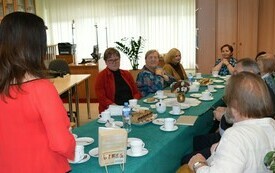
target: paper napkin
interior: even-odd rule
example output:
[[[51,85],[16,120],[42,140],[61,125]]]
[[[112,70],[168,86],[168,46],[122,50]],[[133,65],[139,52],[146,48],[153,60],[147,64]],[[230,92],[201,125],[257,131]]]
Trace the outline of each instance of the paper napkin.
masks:
[[[176,124],[179,125],[184,125],[193,126],[198,116],[189,116],[191,115],[187,116],[189,115],[183,115],[185,116],[181,116],[177,119]]]

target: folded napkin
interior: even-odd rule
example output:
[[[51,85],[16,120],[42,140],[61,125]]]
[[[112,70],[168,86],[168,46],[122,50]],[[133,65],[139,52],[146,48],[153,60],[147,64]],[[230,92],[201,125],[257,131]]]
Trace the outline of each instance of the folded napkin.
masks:
[[[108,111],[110,111],[112,117],[113,116],[117,116],[122,115],[122,112],[123,106],[115,105],[109,105]]]
[[[191,116],[183,115],[185,116],[181,116],[176,120],[176,124],[179,125],[184,125],[193,126],[195,122],[198,117],[199,116]]]

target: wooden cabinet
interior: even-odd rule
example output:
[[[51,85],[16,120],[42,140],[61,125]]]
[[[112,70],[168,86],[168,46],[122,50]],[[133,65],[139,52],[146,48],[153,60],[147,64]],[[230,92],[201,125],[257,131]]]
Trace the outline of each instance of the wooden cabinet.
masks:
[[[216,55],[220,57],[220,47],[225,44],[231,44],[234,48],[234,56],[239,59],[247,57],[255,57],[257,53],[258,31],[258,14],[259,0],[218,0],[216,6],[217,6],[216,31]]]
[[[71,74],[91,74],[91,76],[89,80],[90,92],[90,96],[91,102],[97,102],[97,98],[95,92],[95,81],[97,76],[99,72],[98,68],[98,64],[69,64]],[[80,101],[81,102],[85,102],[86,100],[85,84],[84,82],[79,85],[78,86],[78,93]]]
[[[15,11],[20,11],[32,13],[36,13],[35,8],[35,0],[0,0],[0,20],[2,20],[4,16]]]

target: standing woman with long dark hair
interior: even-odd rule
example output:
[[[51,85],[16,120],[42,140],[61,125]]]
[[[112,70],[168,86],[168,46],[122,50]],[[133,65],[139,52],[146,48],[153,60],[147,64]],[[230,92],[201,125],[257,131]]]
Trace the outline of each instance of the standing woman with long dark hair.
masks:
[[[13,12],[4,17],[0,25],[0,142],[0,162],[1,172],[18,173],[62,173],[70,171],[70,167],[67,159],[74,160],[75,139],[69,131],[70,125],[66,111],[53,84],[48,79],[44,79],[43,68],[44,70],[43,58],[45,57],[47,45],[46,40],[46,28],[43,19],[31,13],[17,12]]]

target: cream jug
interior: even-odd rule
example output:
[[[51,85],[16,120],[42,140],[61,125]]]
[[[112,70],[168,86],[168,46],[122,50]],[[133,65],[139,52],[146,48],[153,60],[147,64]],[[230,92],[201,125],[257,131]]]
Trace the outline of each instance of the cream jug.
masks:
[[[157,104],[156,102],[156,109],[158,113],[164,113],[166,110],[166,105],[162,100],[161,98],[160,100]]]

